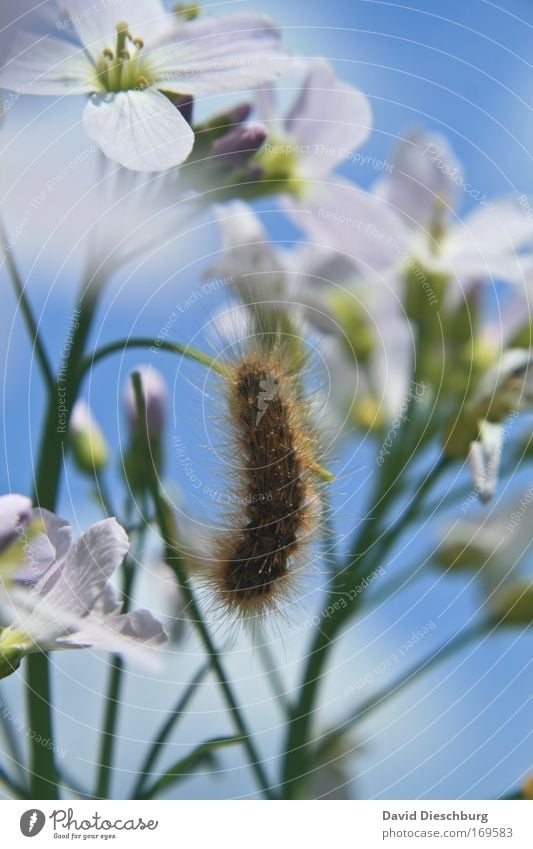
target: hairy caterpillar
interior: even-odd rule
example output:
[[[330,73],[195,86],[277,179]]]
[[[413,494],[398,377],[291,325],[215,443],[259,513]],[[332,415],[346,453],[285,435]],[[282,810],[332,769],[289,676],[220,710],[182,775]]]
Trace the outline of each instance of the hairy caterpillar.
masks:
[[[226,528],[216,536],[212,545],[212,558],[204,575],[224,610],[243,619],[253,619],[278,608],[280,602],[289,595],[303,563],[308,559],[310,543],[316,539],[322,512],[322,482],[317,471],[318,439],[313,427],[311,405],[305,394],[302,377],[306,364],[300,341],[285,327],[285,333],[274,315],[262,319],[260,330],[249,334],[238,353],[226,361],[223,391],[230,430],[230,444],[236,491],[230,502],[234,505],[226,519]]]

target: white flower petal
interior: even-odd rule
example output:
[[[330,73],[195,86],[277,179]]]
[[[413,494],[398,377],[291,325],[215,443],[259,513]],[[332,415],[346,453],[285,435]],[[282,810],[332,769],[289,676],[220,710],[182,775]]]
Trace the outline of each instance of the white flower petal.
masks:
[[[71,611],[75,614],[82,614],[92,610],[101,598],[109,578],[121,564],[129,548],[128,538],[122,527],[113,519],[106,519],[91,526],[72,547],[63,565],[59,564],[50,569],[34,588],[34,592],[46,598],[47,604],[53,609]]]
[[[35,509],[32,512],[32,519],[44,525],[44,530],[28,540],[24,560],[24,565],[16,571],[15,577],[18,582],[30,585],[36,584],[45,573],[53,564],[60,565],[65,559],[71,547],[72,539],[70,525],[64,520],[45,510]]]
[[[523,268],[515,252],[520,248],[533,242],[533,221],[524,213],[519,203],[512,200],[503,200],[495,203],[489,208],[480,209],[470,215],[462,222],[457,223],[444,240],[442,248],[444,254],[450,259],[459,274],[467,274],[480,277],[500,277],[511,282],[522,279]]]
[[[181,94],[200,95],[255,87],[274,78],[289,67],[291,59],[280,50],[280,34],[268,19],[260,15],[246,14],[221,17],[192,22],[177,28],[171,38],[146,54],[150,78],[161,90]]]
[[[501,424],[484,422],[481,427],[479,440],[471,443],[468,459],[475,488],[482,503],[490,500],[494,494],[498,479],[503,436],[503,428]]]
[[[126,91],[104,95],[95,95],[86,106],[84,114],[84,126],[89,136],[97,142],[107,156],[127,168],[137,171],[163,171],[182,163],[191,151],[194,141],[194,133],[179,111],[164,95],[152,88],[141,91]]]
[[[305,78],[299,95],[286,120],[286,130],[296,143],[307,148],[305,156],[301,160],[301,173],[316,174],[328,173],[340,162],[347,158],[350,152],[361,146],[369,135],[372,119],[369,101],[360,91],[338,80],[332,67],[327,61],[319,59],[313,62]]]
[[[153,668],[158,666],[157,657],[148,649],[158,646],[162,646],[167,643],[168,637],[162,625],[149,611],[142,609],[127,614],[111,617],[101,620],[94,616],[86,617],[80,621],[79,628],[66,637],[60,637],[48,648],[88,647],[96,650],[109,651],[121,654],[133,660]]]
[[[140,38],[144,40],[156,39],[170,29],[172,20],[159,0],[99,0],[89,3],[85,0],[63,0],[62,5],[67,18],[63,21],[67,31],[75,30],[84,46],[94,58],[98,58],[105,47],[114,51],[116,44],[116,24],[120,22],[127,23],[133,38]]]
[[[448,142],[439,134],[426,134],[419,130],[415,130],[399,141],[393,155],[391,172],[378,182],[374,189],[375,194],[389,202],[391,206],[403,214],[410,226],[419,226],[426,230],[430,228],[438,203],[442,201],[448,209],[454,209],[458,192],[458,183],[462,178],[462,170],[449,147]]]
[[[476,400],[489,401],[495,398],[498,394],[504,393],[510,402],[512,400],[514,408],[518,410],[526,409],[533,404],[533,353],[530,349],[518,348],[512,348],[503,352],[498,362],[491,366],[483,376],[476,392]]]
[[[38,596],[34,591],[23,588],[15,589],[8,594],[0,592],[0,617],[14,629],[25,635],[19,642],[27,651],[87,648],[118,653],[152,668],[157,665],[157,660],[150,650],[151,646],[163,645],[167,639],[163,628],[148,611],[141,610],[128,615],[107,617],[93,614],[83,617],[71,609],[50,602],[50,598]]]
[[[339,251],[349,258],[365,273],[382,270],[398,262],[407,255],[406,240],[406,230],[400,218],[382,201],[355,185],[332,177],[329,181],[309,183],[307,193],[300,202],[290,197],[283,199],[284,210],[307,235],[318,244]]]
[[[228,278],[233,289],[245,303],[281,295],[285,287],[285,271],[280,257],[273,247],[259,219],[248,205],[240,201],[235,201],[216,208],[222,245],[221,255],[212,271],[219,277]]]
[[[56,95],[92,93],[100,88],[95,75],[95,69],[85,52],[80,46],[55,37],[44,37],[22,32],[17,35],[11,53],[11,57],[0,71],[0,86],[23,94]]]

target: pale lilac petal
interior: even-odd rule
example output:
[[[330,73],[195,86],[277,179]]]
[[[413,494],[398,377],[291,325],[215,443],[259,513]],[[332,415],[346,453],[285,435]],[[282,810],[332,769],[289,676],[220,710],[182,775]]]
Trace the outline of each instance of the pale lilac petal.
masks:
[[[383,310],[381,316],[374,315],[376,339],[376,347],[369,368],[372,387],[384,414],[390,420],[400,413],[408,398],[410,391],[414,393],[413,397],[421,399],[424,389],[423,384],[413,384],[411,378],[415,345],[409,323],[397,308],[392,296],[388,294],[388,310]],[[386,297],[383,292],[381,297]]]
[[[107,156],[127,168],[137,171],[163,171],[178,165],[188,157],[194,143],[194,133],[179,111],[165,96],[151,87],[143,91],[126,91],[103,95],[95,95],[86,106],[84,113],[84,126],[89,136],[96,141]]]
[[[245,303],[283,294],[285,286],[285,274],[281,258],[273,247],[259,218],[245,202],[235,201],[216,208],[216,212],[221,240],[221,255],[212,271],[220,279],[226,279]]]
[[[533,221],[524,211],[518,202],[510,199],[496,202],[489,207],[479,209],[455,226],[445,239],[443,245],[443,252],[452,259],[460,274],[463,267],[473,274],[477,271],[485,277],[492,267],[496,268],[493,276],[503,276],[507,280],[507,271],[513,279],[520,270],[515,252],[519,249],[533,242]]]
[[[275,86],[262,87],[257,89],[256,94],[257,113],[260,120],[268,124],[272,131],[273,123],[278,121],[278,105],[277,90]]]
[[[21,528],[27,525],[31,517],[32,504],[30,499],[24,496],[16,494],[0,495],[0,553],[16,540]]]
[[[48,95],[87,94],[98,90],[100,86],[97,80],[94,67],[87,55],[80,46],[55,37],[44,37],[21,32],[16,37],[9,59],[0,71],[0,87],[25,94]]]
[[[255,87],[274,78],[289,67],[290,60],[280,49],[280,34],[268,19],[260,15],[244,14],[195,21],[177,28],[171,38],[148,53],[147,58],[150,78],[161,90],[194,96]]]
[[[325,182],[315,182],[307,187],[307,192],[300,202],[289,196],[283,200],[284,209],[296,224],[317,244],[337,250],[353,261],[363,273],[382,270],[403,260],[407,255],[406,230],[399,216],[382,201],[354,185],[342,180],[333,178]]]
[[[79,615],[92,610],[102,596],[109,578],[121,564],[129,548],[128,538],[123,528],[113,519],[106,519],[91,526],[72,547],[63,565],[59,564],[47,572],[35,587],[34,591],[45,598],[50,607],[70,611]]]
[[[372,119],[369,101],[360,91],[338,80],[331,65],[326,60],[317,60],[312,63],[303,83],[300,93],[286,120],[286,131],[296,144],[305,148],[305,154],[301,160],[300,173],[325,174],[349,156],[350,152],[361,146],[369,135]]]
[[[159,0],[97,0],[63,0],[65,32],[76,31],[82,43],[94,58],[98,58],[106,47],[114,51],[116,43],[116,24],[122,22],[128,23],[132,37],[147,40],[159,38],[170,29],[172,20]]]
[[[437,134],[428,134],[416,129],[398,142],[391,163],[392,171],[379,181],[374,190],[377,196],[381,197],[405,217],[409,226],[419,226],[429,231],[437,209],[444,204],[446,210],[454,209],[459,189],[458,185],[462,180],[462,170],[445,139]]]
[[[100,620],[94,616],[85,617],[79,624],[79,629],[73,631],[70,635],[58,637],[49,648],[88,648],[120,654],[147,667],[158,668],[158,659],[151,649],[165,645],[168,641],[168,636],[162,625],[149,611],[142,609],[126,614]]]
[[[60,566],[65,559],[72,545],[72,537],[70,525],[64,520],[45,510],[35,509],[30,517],[44,526],[43,531],[30,538],[27,542],[27,547],[25,553],[24,564],[16,573],[14,577],[18,582],[30,585],[36,584],[52,565]],[[57,574],[59,570],[53,569]]]
[[[106,623],[109,627],[115,630],[118,634],[147,646],[153,646],[164,645],[168,640],[165,630],[159,621],[153,616],[151,612],[145,609],[139,609],[129,613],[108,619]]]
[[[146,611],[140,611],[141,615],[103,617],[97,614],[81,615],[70,608],[66,608],[51,601],[49,596],[41,597],[31,590],[22,588],[13,590],[8,594],[0,594],[0,618],[25,635],[20,647],[26,647],[26,651],[87,648],[118,653],[150,667],[156,666],[158,662],[149,648],[166,643],[166,635],[161,625]]]

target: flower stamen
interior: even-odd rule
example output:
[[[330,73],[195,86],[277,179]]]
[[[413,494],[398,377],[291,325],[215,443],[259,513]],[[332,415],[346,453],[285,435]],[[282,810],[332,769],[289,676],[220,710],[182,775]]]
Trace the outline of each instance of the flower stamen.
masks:
[[[127,23],[122,21],[116,24],[116,42],[114,51],[107,46],[102,52],[102,57],[97,64],[97,74],[104,88],[111,92],[145,89],[150,85],[150,81],[142,71],[139,60],[139,54],[144,46],[144,41],[140,38],[132,36]]]

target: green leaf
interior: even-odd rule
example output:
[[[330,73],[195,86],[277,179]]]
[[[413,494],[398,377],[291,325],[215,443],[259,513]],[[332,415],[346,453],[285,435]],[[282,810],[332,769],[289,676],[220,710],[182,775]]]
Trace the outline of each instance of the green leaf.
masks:
[[[236,736],[229,737],[214,738],[200,745],[189,754],[177,762],[149,788],[144,792],[142,798],[147,799],[152,799],[169,787],[189,777],[191,773],[203,766],[212,766],[215,762],[213,753],[219,749],[242,743],[244,738]]]

